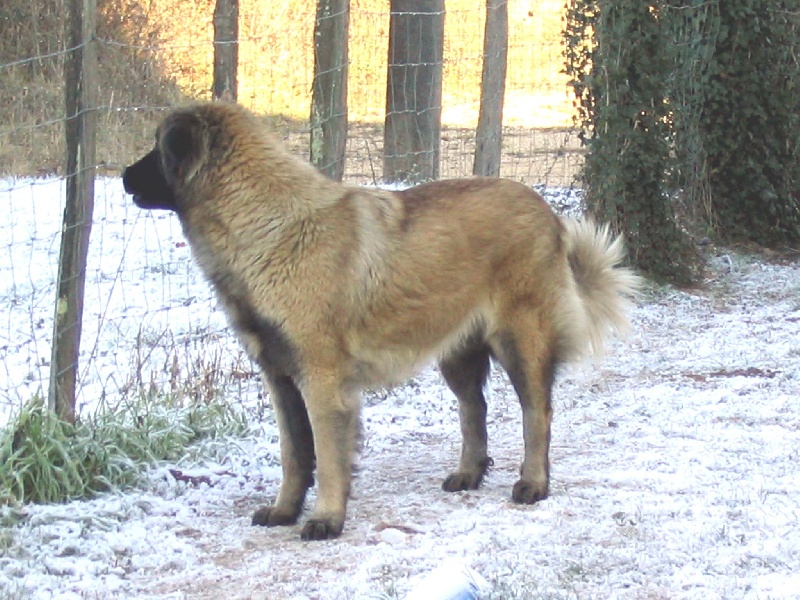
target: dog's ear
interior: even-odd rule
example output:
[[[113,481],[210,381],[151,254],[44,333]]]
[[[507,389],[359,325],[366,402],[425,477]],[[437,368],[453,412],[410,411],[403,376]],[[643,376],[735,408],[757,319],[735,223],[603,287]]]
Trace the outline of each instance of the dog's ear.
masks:
[[[206,137],[203,122],[190,112],[177,115],[165,124],[161,134],[159,144],[165,178],[184,185],[189,182],[199,170],[205,158],[207,151]]]

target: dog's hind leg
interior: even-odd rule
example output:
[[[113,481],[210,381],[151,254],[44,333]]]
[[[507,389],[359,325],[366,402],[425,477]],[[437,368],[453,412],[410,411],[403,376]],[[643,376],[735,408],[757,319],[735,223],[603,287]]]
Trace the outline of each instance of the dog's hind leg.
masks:
[[[492,460],[487,455],[487,442],[486,419],[487,408],[483,390],[490,368],[490,349],[482,340],[475,340],[446,357],[440,363],[440,368],[446,382],[458,399],[460,424],[462,433],[462,447],[458,470],[447,476],[442,485],[443,490],[452,492],[478,488]]]
[[[522,408],[524,447],[524,459],[520,471],[521,476],[512,489],[513,502],[530,504],[546,498],[549,491],[549,451],[552,414],[551,393],[556,366],[548,321],[530,313],[517,314],[512,328],[496,336],[491,342],[493,353],[506,371],[517,394]]]
[[[300,392],[289,376],[267,378],[279,430],[281,458],[283,478],[275,505],[260,508],[253,514],[252,525],[270,526],[295,524],[302,509],[307,490],[313,483],[314,453],[314,442],[309,418]]]

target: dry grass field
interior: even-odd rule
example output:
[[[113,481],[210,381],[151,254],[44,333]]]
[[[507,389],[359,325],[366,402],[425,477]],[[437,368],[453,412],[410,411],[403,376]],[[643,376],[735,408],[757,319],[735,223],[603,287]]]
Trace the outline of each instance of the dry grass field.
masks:
[[[186,100],[209,98],[212,78],[214,0],[99,0],[98,7],[99,69],[97,158],[100,172],[113,174],[150,144],[153,127],[164,109]],[[509,0],[509,54],[504,119],[506,130],[503,175],[535,183],[569,185],[581,160],[577,142],[570,133],[573,109],[562,70],[561,39],[563,0]],[[66,2],[50,0],[31,6],[19,0],[11,0],[13,17],[0,20],[0,143],[0,174],[63,174],[64,36]],[[299,153],[307,154],[307,128],[313,73],[313,34],[316,0],[240,0],[239,102],[262,114]],[[349,117],[351,124],[347,175],[359,181],[379,181],[387,67],[389,14],[388,0],[351,0],[350,27]],[[474,129],[479,108],[485,0],[447,0],[443,102],[442,178],[471,174]]]
[[[313,34],[316,0],[242,0],[240,11],[240,100],[258,111],[303,119],[307,118],[313,70]],[[507,88],[510,92],[523,93],[532,103],[527,115],[516,109],[514,119],[519,125],[542,126],[540,108],[549,108],[548,126],[571,125],[570,105],[566,97],[566,76],[562,74],[561,39],[563,0],[510,0],[509,5],[509,47]],[[445,21],[444,124],[455,126],[474,126],[477,119],[481,75],[485,0],[447,0]],[[389,19],[388,0],[351,0],[350,39],[349,117],[354,121],[382,121],[385,104]],[[214,1],[196,2],[182,0],[171,4],[166,12],[153,14],[167,34],[169,44],[186,49],[181,62],[189,70],[176,78],[180,85],[197,93],[207,93],[211,86],[210,60],[206,53],[193,51],[193,46],[212,40],[211,16]],[[171,13],[181,4],[204,13],[191,17],[193,30],[171,27]],[[552,98],[554,93],[558,98],[555,111]]]

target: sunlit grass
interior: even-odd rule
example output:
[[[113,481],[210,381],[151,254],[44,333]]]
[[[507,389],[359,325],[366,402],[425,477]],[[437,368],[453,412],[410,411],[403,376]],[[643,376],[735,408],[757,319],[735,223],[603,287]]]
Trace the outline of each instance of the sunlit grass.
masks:
[[[315,3],[307,0],[243,0],[240,5],[239,101],[257,111],[304,120],[308,118],[313,74],[313,38]],[[507,90],[529,99],[528,113],[518,105],[513,107],[513,124],[532,126],[569,126],[572,118],[572,103],[567,97],[561,45],[563,1],[544,0],[536,3],[511,3],[509,10],[509,42]],[[482,63],[485,4],[484,0],[447,0],[445,23],[445,59],[443,85],[444,125],[473,127],[477,121]],[[388,1],[383,0],[352,0],[349,30],[349,57],[348,106],[350,121],[381,122],[385,111],[389,21]],[[190,96],[207,97],[211,88],[213,54],[212,1],[179,0],[152,11],[150,16],[166,38],[163,43],[169,47],[168,73]],[[543,103],[548,105],[546,112],[538,109]],[[553,106],[554,93],[559,103]]]
[[[97,159],[99,171],[114,175],[151,145],[154,126],[169,107],[195,99],[209,99],[212,85],[214,0],[153,0],[145,4],[131,0],[107,0],[98,19],[99,87],[98,92]],[[304,133],[308,128],[313,72],[313,36],[316,0],[241,0],[240,7],[238,101],[261,114],[291,124],[290,133]],[[562,42],[563,0],[542,0],[535,2],[509,2],[509,46],[504,118],[504,126],[523,129],[571,127],[574,110],[563,73]],[[6,109],[0,117],[0,174],[64,174],[64,54],[55,53],[51,57],[3,69],[0,102]],[[485,0],[446,0],[442,122],[446,129],[474,130],[479,110],[485,12]],[[389,18],[389,3],[385,0],[351,0],[349,45],[348,114],[354,133],[361,127],[382,124],[385,116]],[[0,56],[6,60],[33,58],[38,50],[26,42],[34,34],[33,17],[20,20],[19,31],[0,42]],[[45,49],[61,47],[67,9],[58,2],[38,35],[46,42]],[[448,163],[462,161],[462,148],[456,157],[443,152],[444,173],[461,176],[471,171],[471,157],[457,170]],[[380,147],[372,148],[370,158],[380,157]],[[357,140],[359,150],[371,141]],[[524,145],[533,148],[532,136]]]

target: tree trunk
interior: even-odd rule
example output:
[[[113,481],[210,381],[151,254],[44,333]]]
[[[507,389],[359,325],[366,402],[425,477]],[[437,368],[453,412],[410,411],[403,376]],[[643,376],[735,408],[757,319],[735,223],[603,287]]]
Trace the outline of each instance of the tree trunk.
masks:
[[[349,0],[318,0],[314,38],[315,61],[310,124],[311,131],[310,152],[311,162],[322,172],[333,179],[341,182],[344,172],[348,121],[347,114],[348,38],[349,16]]]
[[[508,30],[508,21],[507,0],[486,0],[486,19],[484,35],[484,47],[479,118],[476,133],[476,147],[473,174],[477,175],[498,177],[500,173],[500,164],[502,145],[502,122],[507,64]]]
[[[96,126],[95,97],[97,82],[97,65],[95,39],[96,7],[95,0],[70,0],[69,5],[69,47],[73,48],[65,64],[66,92],[65,108],[66,114],[65,130],[67,150],[66,201],[61,240],[48,401],[49,408],[68,422],[74,423],[78,365],[81,335],[87,257],[94,202],[94,182]]]
[[[214,99],[225,99],[231,101],[236,101],[238,94],[237,72],[238,68],[238,22],[239,0],[216,0],[213,19],[214,29],[214,65],[212,94]]]
[[[444,0],[390,0],[390,20],[387,95],[384,142],[384,180],[391,182],[416,183],[439,178],[444,22]]]

